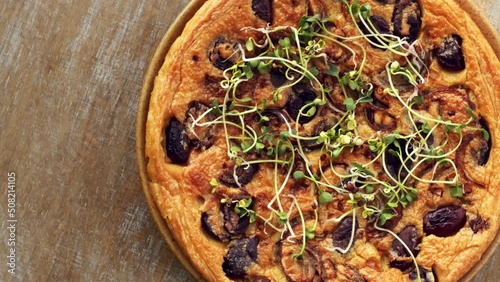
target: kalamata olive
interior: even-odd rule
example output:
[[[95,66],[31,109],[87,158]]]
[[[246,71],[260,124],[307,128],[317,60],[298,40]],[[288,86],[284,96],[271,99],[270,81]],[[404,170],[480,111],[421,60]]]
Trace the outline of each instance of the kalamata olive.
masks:
[[[270,24],[272,24],[273,20],[272,0],[252,0],[252,9],[257,17],[269,23]]]
[[[214,128],[212,125],[208,126],[201,126],[193,125],[194,121],[198,119],[198,123],[202,123],[210,121],[214,119],[214,115],[205,113],[211,109],[203,103],[196,101],[190,102],[190,107],[186,113],[186,117],[184,123],[190,142],[191,146],[198,150],[205,150],[211,147],[215,141],[215,137]]]
[[[238,42],[232,42],[228,39],[226,37],[220,36],[213,42],[209,49],[208,53],[208,57],[214,66],[222,70],[228,69],[241,59],[241,55],[237,47]]]
[[[288,80],[285,74],[279,70],[273,69],[270,72],[270,81],[273,87],[278,88],[285,84]]]
[[[230,205],[226,204],[223,204],[222,209],[223,216],[224,220],[224,227],[230,234],[235,235],[240,235],[244,233],[249,225],[250,221],[250,218],[248,214],[241,216],[235,212],[236,203]]]
[[[419,3],[415,0],[396,0],[396,7],[393,15],[394,31],[394,35],[401,37],[406,37],[410,43],[416,40],[419,34],[421,26],[421,9]]]
[[[312,88],[309,84],[297,84],[292,87],[292,91],[289,96],[286,103],[285,108],[288,113],[293,120],[296,121],[302,107],[316,99],[316,94]],[[301,125],[309,122],[313,119],[315,115],[307,116],[301,115],[298,121]],[[307,109],[303,110],[303,114],[307,113]]]
[[[229,249],[223,261],[222,268],[228,278],[235,279],[243,279],[245,276],[247,271],[252,265],[256,260],[258,256],[257,247],[259,243],[257,237],[244,237],[242,238],[233,240],[230,244]]]
[[[232,167],[225,170],[219,178],[219,181],[223,184],[229,187],[238,188],[247,184],[252,180],[255,174],[259,168],[259,164],[252,164],[250,165],[245,165],[237,166],[235,171],[233,167]]]
[[[470,220],[469,223],[469,227],[473,230],[474,234],[475,234],[483,230],[485,230],[489,228],[489,224],[488,220],[483,219],[479,214],[476,218]]]
[[[484,166],[488,161],[490,156],[491,146],[492,146],[491,142],[491,138],[489,138],[487,142],[483,139],[480,139],[484,141],[477,151],[477,160],[478,160],[477,164],[481,166]],[[479,122],[483,130],[485,130],[488,135],[491,136],[487,122],[482,118],[479,121]]]
[[[429,271],[419,266],[418,268],[419,274],[420,272],[420,282],[433,282],[437,281],[432,271]],[[418,279],[417,270],[415,267],[409,274],[409,277],[410,281],[415,282],[419,281]]]
[[[436,52],[437,59],[440,66],[447,70],[454,71],[460,71],[465,69],[465,61],[462,48],[462,39],[459,35],[453,34],[448,37],[444,39],[439,47]]]
[[[439,237],[446,237],[451,236],[455,234],[465,225],[466,221],[466,211],[462,207],[454,205],[449,205],[430,212],[425,215],[423,223],[424,231],[427,234],[431,234],[435,235]]]
[[[283,271],[286,276],[288,281],[313,281],[317,274],[317,270],[319,262],[319,256],[316,251],[310,248],[306,248],[306,250],[299,259],[292,256],[295,254],[300,253],[302,247],[300,243],[294,242],[290,242],[285,239],[280,242],[278,246],[278,258],[281,264]]]
[[[369,124],[374,130],[379,131],[392,131],[396,128],[397,124],[395,117],[388,113],[382,109],[378,109],[374,107],[365,107],[365,116]]]
[[[186,164],[188,160],[190,152],[189,141],[186,131],[183,124],[179,122],[176,118],[171,118],[169,125],[165,128],[166,146],[166,152],[168,157],[173,163],[178,164]]]
[[[229,242],[230,238],[230,234],[227,231],[223,226],[223,216],[218,208],[216,209],[203,212],[201,216],[201,225],[204,230],[212,237],[222,242]]]
[[[353,223],[353,218],[350,216],[342,220],[336,230],[334,231],[333,236],[333,243],[334,247],[340,248],[344,251],[349,245],[350,239],[351,241],[352,236],[355,236],[352,231],[353,227],[353,224],[356,224],[354,228],[355,232],[357,228],[357,223]],[[355,237],[352,241],[354,242]]]
[[[391,250],[391,255],[393,256],[393,260],[391,261],[390,265],[403,271],[409,268],[413,263],[413,261],[408,250],[404,247],[405,244],[409,248],[413,256],[417,256],[419,252],[419,246],[421,242],[421,238],[416,227],[412,225],[405,227],[402,231],[398,233],[398,236],[404,243],[404,245],[398,240],[394,239]]]

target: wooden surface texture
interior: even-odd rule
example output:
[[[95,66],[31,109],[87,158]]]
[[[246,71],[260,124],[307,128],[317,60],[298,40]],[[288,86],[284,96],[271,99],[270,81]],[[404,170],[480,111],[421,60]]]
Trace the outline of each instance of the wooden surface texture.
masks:
[[[165,244],[150,215],[141,189],[135,154],[135,122],[140,92],[144,76],[155,49],[171,23],[189,0],[44,0],[2,0],[0,6],[0,236],[0,281],[193,281]],[[15,276],[8,272],[9,237],[8,206],[8,172],[15,172],[16,178],[15,248],[16,262]],[[474,281],[499,281],[500,249]],[[500,26],[498,0],[476,0],[498,30]]]

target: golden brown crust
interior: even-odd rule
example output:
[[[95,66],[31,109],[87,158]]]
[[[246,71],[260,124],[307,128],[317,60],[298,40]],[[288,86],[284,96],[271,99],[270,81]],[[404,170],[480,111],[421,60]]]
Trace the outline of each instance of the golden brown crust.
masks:
[[[191,101],[200,101],[208,105],[215,98],[222,98],[225,94],[218,83],[222,78],[222,71],[214,67],[208,58],[208,49],[220,34],[243,43],[250,37],[256,37],[260,34],[244,27],[265,27],[267,23],[254,15],[250,0],[210,0],[204,5],[187,25],[183,33],[172,46],[156,79],[150,102],[146,132],[146,155],[149,160],[147,168],[150,180],[150,188],[161,213],[177,241],[198,271],[209,281],[228,281],[222,266],[230,244],[216,240],[202,229],[202,213],[213,209],[221,199],[212,193],[211,179],[219,174],[227,158],[227,147],[224,138],[215,138],[215,143],[207,150],[191,150],[187,165],[173,164],[166,155],[164,130],[173,117],[182,122],[187,118],[186,113]],[[496,208],[500,199],[499,182],[494,170],[500,163],[498,121],[499,116],[496,89],[500,88],[500,63],[478,28],[465,12],[454,1],[421,0],[422,28],[419,37],[422,47],[430,53],[437,48],[443,39],[451,34],[459,34],[463,39],[462,47],[467,69],[460,72],[447,72],[434,60],[430,63],[427,81],[420,91],[428,93],[441,89],[457,88],[465,93],[488,126],[491,140],[489,161],[475,172],[470,183],[473,191],[460,200],[445,194],[436,201],[431,185],[417,184],[419,199],[405,208],[402,219],[391,229],[396,234],[409,225],[415,225],[420,235],[425,233],[422,220],[429,211],[451,204],[460,204],[467,212],[467,223],[456,235],[445,237],[431,235],[423,236],[417,260],[418,265],[434,272],[441,281],[456,281],[478,262],[498,231],[500,211]],[[330,264],[336,266],[336,279],[340,281],[359,275],[367,281],[408,281],[408,274],[389,266],[387,254],[394,238],[386,235],[374,240],[367,240],[368,222],[361,217],[353,248],[345,255],[325,250],[324,246],[333,244],[331,235],[325,237],[311,254],[318,253],[323,262],[322,271],[327,272]],[[307,7],[306,1],[273,1],[273,26],[296,25],[299,19],[311,8],[320,10],[348,35],[357,31],[338,2],[326,6],[324,1],[310,1],[315,5]],[[276,258],[279,236],[268,237],[261,232],[263,224],[251,223],[246,236],[256,236],[260,239],[257,259],[247,273],[252,278],[267,277],[273,281],[283,281],[285,277],[281,263]],[[273,187],[274,167],[261,165],[252,181],[244,188],[256,201],[255,211],[265,218],[271,215],[265,204],[273,198],[269,189]],[[364,41],[367,54],[366,76],[371,77],[384,68],[390,52],[377,50]],[[304,189],[293,192],[304,214],[312,215],[315,208],[309,204],[317,197],[314,191]],[[351,207],[338,207],[346,199],[340,198],[319,208],[319,215],[327,218],[338,217]],[[254,99],[269,98],[270,83],[264,78],[252,93]],[[360,1],[370,3],[374,12],[390,20],[393,11],[375,1]],[[468,225],[480,214],[489,226],[477,233]],[[339,226],[332,222],[321,225],[318,234],[329,234]],[[402,111],[390,106],[388,110],[394,117],[402,131]],[[363,117],[358,122],[360,131],[373,132]],[[294,204],[292,198],[284,197],[281,201],[286,210]],[[349,156],[344,154],[346,162],[363,160],[361,154]],[[321,156],[313,151],[310,155],[311,160],[318,160]],[[298,210],[293,210],[290,219],[298,215]],[[287,191],[293,189],[293,183],[286,186]],[[350,271],[357,273],[349,278]],[[454,96],[446,99],[461,99]]]

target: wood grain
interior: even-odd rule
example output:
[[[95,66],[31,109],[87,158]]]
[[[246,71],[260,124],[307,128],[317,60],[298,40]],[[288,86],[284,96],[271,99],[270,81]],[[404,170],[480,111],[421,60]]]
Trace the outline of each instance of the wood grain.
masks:
[[[2,242],[0,257],[0,281],[192,281],[191,277],[167,248],[150,215],[140,186],[135,155],[135,120],[142,80],[155,49],[172,21],[189,1],[133,0],[69,0],[25,1],[5,0],[0,5],[0,184],[0,235]],[[7,209],[7,174],[10,170],[16,172],[17,186],[16,275],[9,274],[6,267]],[[496,281],[500,274],[495,268],[500,262],[500,251],[473,281]],[[477,0],[496,27],[500,29],[499,10],[495,0]]]

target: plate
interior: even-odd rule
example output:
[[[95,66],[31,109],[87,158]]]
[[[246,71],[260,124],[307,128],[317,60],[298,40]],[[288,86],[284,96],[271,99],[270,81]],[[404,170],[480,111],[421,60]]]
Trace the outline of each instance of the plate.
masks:
[[[154,85],[154,81],[164,61],[165,57],[176,38],[180,36],[186,24],[207,0],[193,0],[188,4],[171,25],[156,50],[147,70],[141,92],[136,123],[136,147],[138,164],[142,187],[149,210],[159,230],[167,244],[178,259],[195,280],[200,281],[204,281],[203,277],[194,267],[182,251],[180,247],[174,239],[154,200],[149,187],[149,178],[147,172],[147,159],[145,156],[145,133],[149,102]],[[454,0],[466,11],[476,24],[480,27],[481,31],[490,44],[498,58],[500,58],[500,37],[497,31],[472,0]],[[473,279],[487,263],[489,259],[495,252],[500,241],[500,232],[498,232],[494,240],[479,262],[460,280],[463,281],[473,281]]]

